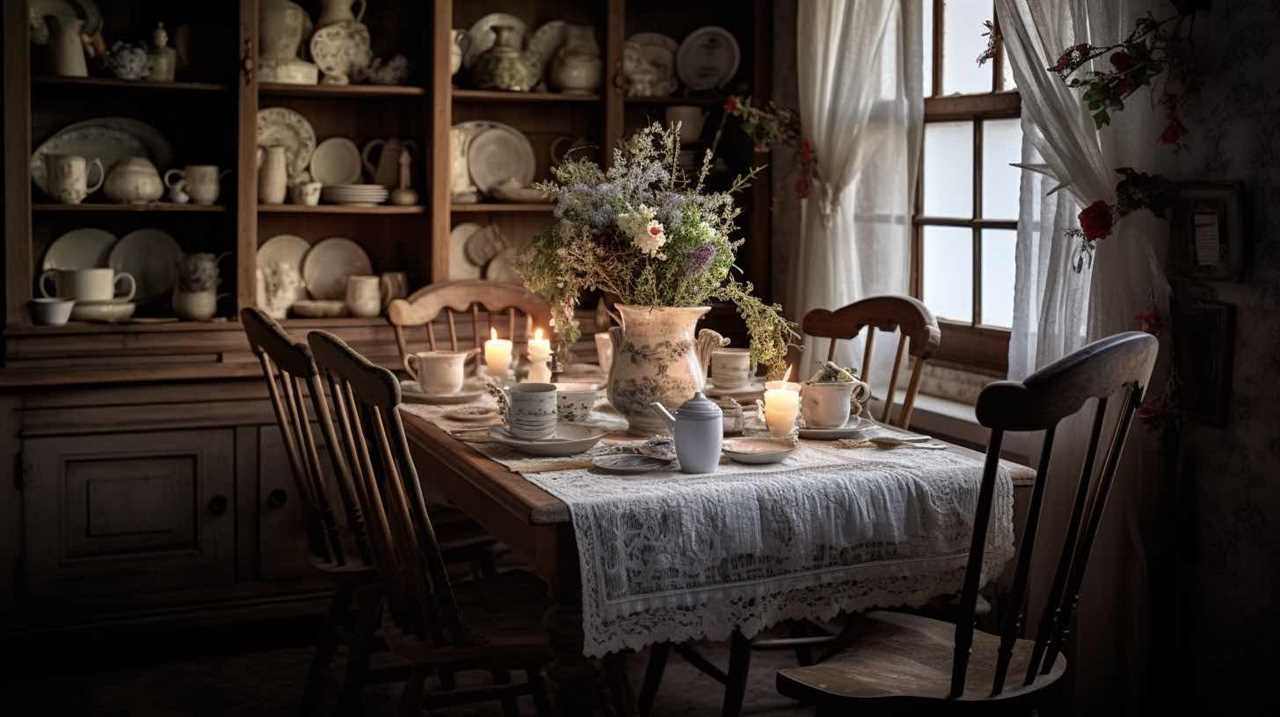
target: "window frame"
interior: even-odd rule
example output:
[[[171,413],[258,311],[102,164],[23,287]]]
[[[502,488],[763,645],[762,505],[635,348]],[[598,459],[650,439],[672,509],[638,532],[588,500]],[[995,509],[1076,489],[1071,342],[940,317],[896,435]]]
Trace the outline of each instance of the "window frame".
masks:
[[[982,175],[983,123],[987,120],[1012,119],[1021,117],[1021,97],[1016,89],[1004,89],[1004,54],[1002,44],[997,44],[992,64],[992,91],[981,94],[941,95],[945,54],[944,49],[945,0],[925,0],[933,3],[931,95],[924,98],[924,123],[968,121],[973,123],[973,143],[972,210],[970,218],[927,217],[923,215],[924,152],[919,152],[915,204],[912,217],[911,287],[912,295],[923,300],[923,227],[930,226],[970,228],[972,236],[972,320],[966,322],[938,318],[943,339],[933,361],[971,370],[1007,375],[1010,329],[977,323],[976,318],[981,316],[982,272],[982,229],[1017,230],[1018,220],[980,219],[982,203]]]

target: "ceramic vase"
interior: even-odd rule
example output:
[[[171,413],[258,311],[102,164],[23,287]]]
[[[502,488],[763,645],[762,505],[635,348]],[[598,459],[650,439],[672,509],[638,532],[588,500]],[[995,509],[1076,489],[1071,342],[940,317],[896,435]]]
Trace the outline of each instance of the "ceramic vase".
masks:
[[[288,0],[264,0],[259,9],[260,57],[283,62],[298,58],[298,52],[308,21],[305,11],[298,5]]]
[[[675,411],[704,387],[707,363],[711,349],[724,344],[724,339],[717,333],[708,329],[696,332],[697,321],[709,311],[709,307],[655,307],[616,305],[621,325],[610,329],[614,351],[607,387],[608,401],[628,420],[630,432],[636,435],[654,435],[666,429],[667,424],[651,405],[656,401],[671,411]]]
[[[514,26],[498,25],[491,28],[495,34],[495,44],[478,57],[472,69],[473,80],[480,89],[495,89],[511,91],[529,91],[539,80],[539,64],[536,59],[520,49],[522,35]]]
[[[45,20],[49,28],[50,37],[48,45],[51,56],[53,72],[57,76],[76,77],[87,77],[88,73],[83,44],[81,38],[83,20],[57,15],[47,15]]]
[[[287,171],[287,159],[285,148],[281,146],[258,147],[258,185],[259,202],[266,204],[283,204],[286,195],[288,182]]]

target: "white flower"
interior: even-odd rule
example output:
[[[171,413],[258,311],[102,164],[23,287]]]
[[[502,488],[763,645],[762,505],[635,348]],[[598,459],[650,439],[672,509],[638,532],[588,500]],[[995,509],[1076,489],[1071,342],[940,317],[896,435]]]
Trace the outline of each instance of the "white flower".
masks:
[[[655,219],[656,212],[652,208],[642,205],[633,212],[619,214],[617,220],[619,228],[643,254],[652,257],[658,256],[659,251],[666,242],[665,229],[662,224]]]

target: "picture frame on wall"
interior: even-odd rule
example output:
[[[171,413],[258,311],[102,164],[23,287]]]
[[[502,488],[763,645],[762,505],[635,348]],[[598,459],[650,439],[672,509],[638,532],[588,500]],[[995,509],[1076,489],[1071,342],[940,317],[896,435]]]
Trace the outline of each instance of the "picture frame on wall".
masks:
[[[1242,278],[1247,247],[1244,225],[1243,188],[1239,183],[1188,182],[1179,184],[1176,190],[1170,221],[1170,258],[1174,273],[1183,277],[1211,281],[1238,281]]]

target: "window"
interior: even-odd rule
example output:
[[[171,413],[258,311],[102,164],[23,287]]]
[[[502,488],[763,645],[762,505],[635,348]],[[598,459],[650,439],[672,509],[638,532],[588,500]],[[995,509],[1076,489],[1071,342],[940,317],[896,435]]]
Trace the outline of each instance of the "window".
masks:
[[[1020,171],[1009,164],[1021,160],[1020,98],[999,46],[993,60],[979,66],[976,59],[986,47],[983,22],[994,19],[992,0],[924,0],[924,28],[925,120],[921,172],[914,223],[912,290],[937,316],[942,327],[941,361],[1003,373],[1007,370],[1008,337],[1013,311],[1014,250],[1017,225]]]

